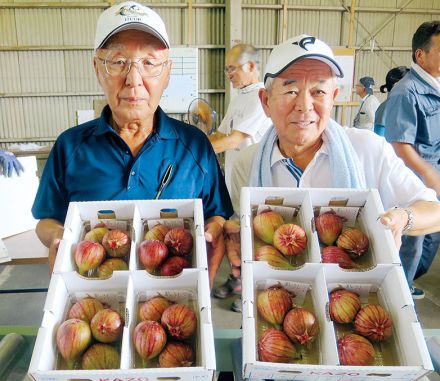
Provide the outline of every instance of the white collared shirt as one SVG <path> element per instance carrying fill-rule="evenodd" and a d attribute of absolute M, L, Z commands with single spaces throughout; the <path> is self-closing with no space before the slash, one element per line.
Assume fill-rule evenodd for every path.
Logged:
<path fill-rule="evenodd" d="M 344 129 L 358 156 L 366 181 L 367 188 L 378 188 L 385 210 L 396 205 L 407 206 L 418 200 L 437 201 L 435 191 L 426 187 L 421 181 L 396 155 L 391 145 L 383 138 L 370 131 L 345 127 Z M 328 144 L 324 132 L 322 145 L 304 171 L 299 183 L 299 187 L 327 188 L 332 186 L 328 149 Z M 232 200 L 235 213 L 239 213 L 239 200 L 241 187 L 249 185 L 249 181 L 253 159 L 258 148 L 258 144 L 243 150 L 236 161 L 232 175 Z M 280 160 L 284 158 L 276 145 L 272 153 L 271 166 L 273 186 L 278 187 L 296 187 L 296 181 Z"/>

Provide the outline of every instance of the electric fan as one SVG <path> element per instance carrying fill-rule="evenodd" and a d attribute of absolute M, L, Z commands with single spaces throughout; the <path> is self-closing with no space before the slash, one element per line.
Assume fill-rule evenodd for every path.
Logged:
<path fill-rule="evenodd" d="M 207 101 L 201 98 L 196 98 L 192 100 L 188 108 L 188 123 L 195 126 L 202 131 L 207 135 L 210 135 L 215 129 L 215 124 L 217 116 L 215 112 Z"/>

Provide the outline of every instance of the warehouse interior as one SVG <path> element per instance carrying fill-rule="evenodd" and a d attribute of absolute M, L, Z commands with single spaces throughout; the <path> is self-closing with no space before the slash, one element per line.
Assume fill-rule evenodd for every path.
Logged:
<path fill-rule="evenodd" d="M 348 98 L 336 103 L 333 116 L 340 124 L 351 126 L 361 101 L 352 88 L 361 76 L 372 76 L 375 80 L 374 93 L 381 102 L 387 97 L 378 90 L 390 68 L 402 65 L 411 66 L 411 38 L 418 26 L 425 21 L 440 19 L 440 0 L 153 0 L 139 2 L 149 6 L 159 13 L 167 26 L 172 48 L 194 48 L 197 56 L 196 77 L 191 83 L 197 86 L 179 107 L 169 106 L 167 111 L 171 116 L 188 122 L 188 109 L 191 99 L 201 97 L 217 112 L 217 127 L 224 116 L 234 90 L 224 74 L 225 52 L 239 42 L 252 44 L 262 52 L 260 66 L 263 71 L 271 50 L 279 43 L 290 37 L 305 33 L 316 36 L 353 59 L 352 77 L 348 78 Z M 43 1 L 37 0 L 0 0 L 0 149 L 12 151 L 18 158 L 31 155 L 36 157 L 40 177 L 50 150 L 59 134 L 81 121 L 84 115 L 97 117 L 105 104 L 104 95 L 96 79 L 92 63 L 96 20 L 103 10 L 120 1 L 82 0 Z M 40 325 L 50 277 L 46 256 L 47 251 L 32 230 L 12 237 L 2 237 L 9 252 L 18 253 L 25 251 L 39 259 L 0 262 L 0 327 L 26 327 L 32 330 Z M 440 335 L 440 258 L 437 254 L 429 273 L 417 280 L 415 285 L 425 291 L 425 298 L 414 302 L 418 317 L 427 338 Z M 242 325 L 241 314 L 230 311 L 234 296 L 224 299 L 211 298 L 213 326 L 225 335 L 235 335 Z M 229 274 L 228 263 L 224 259 L 214 285 L 222 284 Z M 440 375 L 434 372 L 426 378 L 435 381 L 440 381 Z M 23 381 L 22 377 L 11 373 L 6 381 L 12 380 Z M 3 216 L 1 224 L 7 224 L 7 217 Z"/>

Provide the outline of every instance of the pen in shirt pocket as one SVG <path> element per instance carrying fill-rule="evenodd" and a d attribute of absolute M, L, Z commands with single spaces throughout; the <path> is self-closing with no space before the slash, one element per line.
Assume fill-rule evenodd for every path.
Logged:
<path fill-rule="evenodd" d="M 156 200 L 159 199 L 161 194 L 163 190 L 170 180 L 173 169 L 173 165 L 171 164 L 169 164 L 161 180 L 161 182 L 159 188 L 155 197 Z"/>

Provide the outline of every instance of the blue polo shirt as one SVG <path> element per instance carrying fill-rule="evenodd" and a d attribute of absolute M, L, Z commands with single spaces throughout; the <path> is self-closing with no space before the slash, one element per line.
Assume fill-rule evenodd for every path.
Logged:
<path fill-rule="evenodd" d="M 100 118 L 66 130 L 57 138 L 46 163 L 32 210 L 33 216 L 37 219 L 52 218 L 64 223 L 69 203 L 75 201 L 155 199 L 167 168 L 173 167 L 170 179 L 160 194 L 160 199 L 202 199 L 205 218 L 216 216 L 230 217 L 233 213 L 230 198 L 214 152 L 208 139 L 201 131 L 194 127 L 169 117 L 159 108 L 156 112 L 156 129 L 147 139 L 136 157 L 133 157 L 129 147 L 107 122 L 110 118 L 110 110 L 107 106 L 103 111 Z"/>

